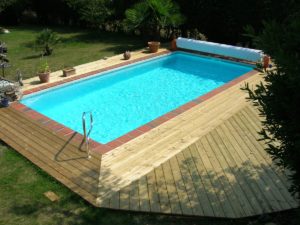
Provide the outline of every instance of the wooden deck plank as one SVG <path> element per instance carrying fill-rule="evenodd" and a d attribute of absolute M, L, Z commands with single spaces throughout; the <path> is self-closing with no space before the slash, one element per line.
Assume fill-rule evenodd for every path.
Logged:
<path fill-rule="evenodd" d="M 193 215 L 193 211 L 192 210 L 191 205 L 186 189 L 180 170 L 180 166 L 179 168 L 177 157 L 175 156 L 170 160 L 170 164 L 173 175 L 174 180 L 178 195 L 181 207 L 182 213 L 185 215 Z"/>
<path fill-rule="evenodd" d="M 159 201 L 159 198 L 157 188 L 155 175 L 154 170 L 147 174 L 147 183 L 149 195 L 150 204 L 150 208 L 151 212 L 161 212 Z"/>
<path fill-rule="evenodd" d="M 150 211 L 150 206 L 148 190 L 147 181 L 147 177 L 145 176 L 139 179 L 139 193 L 140 209 L 141 211 L 148 212 Z"/>
<path fill-rule="evenodd" d="M 103 199 L 102 197 L 101 199 L 97 198 L 97 206 L 104 208 L 110 208 L 110 199 L 111 201 L 110 197 Z"/>
<path fill-rule="evenodd" d="M 120 192 L 116 192 L 113 194 L 112 195 L 110 199 L 110 203 L 109 208 L 116 209 L 120 209 Z"/>
<path fill-rule="evenodd" d="M 188 165 L 187 169 L 188 169 L 191 175 L 192 181 L 200 203 L 201 203 L 203 212 L 203 215 L 207 216 L 212 217 L 214 216 L 214 212 L 212 207 L 211 205 L 211 201 L 207 193 L 208 192 L 210 191 L 204 184 L 200 175 L 197 170 L 196 165 L 195 167 L 195 162 L 191 153 L 191 149 L 195 148 L 194 144 L 188 148 L 183 151 L 184 158 L 188 161 Z"/>
<path fill-rule="evenodd" d="M 121 190 L 120 191 L 120 209 L 127 210 L 131 209 L 130 208 L 130 185 L 128 185 L 128 186 L 124 188 Z"/>
<path fill-rule="evenodd" d="M 230 151 L 231 147 L 225 136 L 222 136 L 222 134 L 219 127 L 218 127 L 213 131 L 211 132 L 212 138 L 213 136 L 214 141 L 217 145 L 217 147 L 213 149 L 215 151 L 215 155 L 217 155 L 225 173 L 231 185 L 231 187 L 236 194 L 238 198 L 240 205 L 243 210 L 245 214 L 243 215 L 248 216 L 255 214 L 254 213 L 254 209 L 251 205 L 250 201 L 248 201 L 247 195 L 246 191 L 250 191 L 246 188 L 242 188 L 248 185 L 243 185 L 245 181 L 242 176 L 240 176 L 239 166 L 236 164 L 234 159 L 231 155 Z M 232 180 L 229 176 L 233 176 Z"/>
<path fill-rule="evenodd" d="M 136 182 L 131 183 L 130 198 L 130 210 L 137 211 L 141 210 L 140 209 L 139 200 L 139 188 L 138 181 L 134 181 Z"/>
<path fill-rule="evenodd" d="M 205 136 L 199 140 L 201 141 L 196 143 L 197 148 L 207 171 L 207 175 L 209 178 L 214 187 L 214 189 L 216 193 L 224 211 L 225 216 L 228 217 L 236 217 L 236 213 L 233 208 L 229 199 L 229 195 L 230 195 L 228 188 L 229 187 L 224 187 L 224 183 L 222 181 L 224 178 L 222 173 L 220 167 L 218 167 L 218 163 L 216 160 L 214 155 L 210 157 L 211 148 Z"/>
<path fill-rule="evenodd" d="M 191 144 L 190 149 L 191 155 L 199 175 L 202 179 L 207 195 L 210 201 L 210 206 L 212 207 L 214 214 L 215 217 L 226 217 L 225 214 L 223 207 L 223 203 L 220 201 L 219 196 L 210 178 L 211 174 L 211 171 L 206 169 L 208 168 L 204 165 L 208 162 L 204 163 L 202 157 L 203 156 L 200 156 L 203 150 L 201 143 L 198 144 L 202 147 L 199 146 L 198 147 L 196 143 L 192 145 Z"/>
<path fill-rule="evenodd" d="M 191 207 L 192 210 L 194 215 L 198 215 L 199 216 L 203 215 L 203 212 L 202 205 L 199 199 L 196 191 L 197 187 L 195 187 L 190 173 L 188 168 L 189 168 L 191 163 L 190 160 L 185 158 L 182 152 L 178 154 L 177 153 L 177 158 L 181 174 L 185 185 L 186 191 L 187 192 Z"/>
<path fill-rule="evenodd" d="M 179 199 L 175 184 L 172 172 L 169 161 L 166 161 L 162 166 L 165 178 L 167 190 L 169 198 L 171 209 L 172 213 L 177 214 L 182 214 L 181 208 L 180 206 Z"/>
<path fill-rule="evenodd" d="M 169 199 L 168 193 L 165 180 L 163 171 L 162 166 L 159 167 L 154 169 L 155 173 L 157 189 L 159 197 L 160 206 L 162 214 L 163 213 L 170 213 L 172 212 Z"/>
<path fill-rule="evenodd" d="M 242 206 L 241 205 L 239 197 L 236 192 L 237 192 L 237 188 L 232 186 L 231 183 L 236 183 L 235 177 L 231 174 L 226 172 L 227 167 L 228 169 L 228 165 L 226 162 L 221 156 L 222 154 L 215 152 L 219 147 L 214 141 L 213 137 L 211 133 L 209 133 L 203 138 L 202 143 L 205 147 L 206 153 L 214 168 L 215 174 L 215 179 L 218 179 L 225 193 L 226 198 L 227 198 L 226 202 L 231 206 L 233 213 L 235 213 L 235 217 L 241 217 L 245 216 L 245 213 Z"/>

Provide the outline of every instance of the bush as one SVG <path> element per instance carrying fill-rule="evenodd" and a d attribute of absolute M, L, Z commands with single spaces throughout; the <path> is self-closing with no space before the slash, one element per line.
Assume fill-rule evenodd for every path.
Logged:
<path fill-rule="evenodd" d="M 300 48 L 300 10 L 293 14 L 291 9 L 291 13 L 285 21 L 281 23 L 273 21 L 264 23 L 264 28 L 262 33 L 258 35 L 253 34 L 248 27 L 248 31 L 254 39 L 256 46 L 272 57 L 272 59 L 276 66 L 276 70 L 268 71 L 264 77 L 265 82 L 258 85 L 254 91 L 250 90 L 249 87 L 244 88 L 249 92 L 250 99 L 252 99 L 266 119 L 263 122 L 263 129 L 261 132 L 262 137 L 268 141 L 268 146 L 267 151 L 278 165 L 285 167 L 294 172 L 290 177 L 293 182 L 293 185 L 290 190 L 295 194 L 300 192 L 300 113 L 300 109 L 299 105 L 300 101 Z M 296 7 L 291 8 L 296 10 Z"/>

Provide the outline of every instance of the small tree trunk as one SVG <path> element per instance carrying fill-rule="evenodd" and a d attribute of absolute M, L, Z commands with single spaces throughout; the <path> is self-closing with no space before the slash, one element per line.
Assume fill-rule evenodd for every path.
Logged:
<path fill-rule="evenodd" d="M 48 56 L 52 54 L 53 49 L 49 47 L 51 46 L 47 45 L 46 44 L 44 51 L 44 56 Z"/>

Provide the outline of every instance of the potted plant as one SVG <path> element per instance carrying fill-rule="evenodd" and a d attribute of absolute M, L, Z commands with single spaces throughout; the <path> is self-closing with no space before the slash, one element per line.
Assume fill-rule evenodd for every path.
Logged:
<path fill-rule="evenodd" d="M 73 67 L 65 67 L 63 70 L 63 76 L 66 77 L 73 75 L 76 73 L 76 69 Z"/>
<path fill-rule="evenodd" d="M 176 37 L 175 33 L 174 35 L 173 33 L 171 36 L 171 44 L 170 49 L 173 51 L 177 50 Z"/>
<path fill-rule="evenodd" d="M 160 42 L 155 41 L 151 41 L 149 42 L 148 43 L 149 49 L 151 53 L 153 53 L 157 52 L 160 46 Z"/>
<path fill-rule="evenodd" d="M 38 75 L 41 82 L 41 83 L 45 83 L 49 82 L 50 76 L 50 68 L 47 62 L 43 62 L 40 66 L 38 70 Z"/>
<path fill-rule="evenodd" d="M 123 56 L 125 60 L 129 60 L 131 58 L 131 54 L 130 51 L 125 51 L 123 55 Z"/>

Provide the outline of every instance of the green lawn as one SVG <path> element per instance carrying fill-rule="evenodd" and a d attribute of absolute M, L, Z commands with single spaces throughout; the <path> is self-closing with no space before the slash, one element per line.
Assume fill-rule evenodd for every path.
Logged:
<path fill-rule="evenodd" d="M 86 30 L 71 28 L 55 27 L 51 29 L 58 33 L 61 39 L 61 42 L 55 46 L 53 54 L 46 58 L 52 71 L 59 70 L 67 66 L 74 66 L 93 61 L 98 60 L 104 57 L 110 56 L 124 52 L 126 50 L 133 50 L 141 48 L 144 46 L 143 42 L 138 37 L 121 34 L 102 32 L 95 30 Z M 8 52 L 7 56 L 10 61 L 11 67 L 5 71 L 8 78 L 14 79 L 17 69 L 20 69 L 24 78 L 36 76 L 36 72 L 41 60 L 41 51 L 35 48 L 35 39 L 38 33 L 43 29 L 42 27 L 28 26 L 21 26 L 19 27 L 7 27 L 11 33 L 7 34 L 0 34 L 0 41 L 5 42 L 8 48 Z"/>
<path fill-rule="evenodd" d="M 258 218 L 235 220 L 200 218 L 188 218 L 150 214 L 135 213 L 120 211 L 107 210 L 95 208 L 70 191 L 31 163 L 12 149 L 4 144 L 0 142 L 0 225 L 33 225 L 38 224 L 47 225 L 66 224 L 70 225 L 74 224 L 131 225 L 194 225 L 198 224 L 209 225 L 224 225 L 265 224 L 266 220 L 263 222 L 258 221 Z M 48 59 L 53 71 L 60 69 L 66 65 L 70 66 L 77 65 L 109 56 L 122 52 L 127 49 L 131 50 L 142 47 L 143 43 L 137 38 L 120 34 L 104 33 L 94 31 L 56 28 L 55 30 L 62 36 L 63 40 L 55 49 L 53 55 Z M 20 68 L 25 77 L 35 76 L 36 67 L 39 61 L 39 53 L 35 51 L 32 47 L 36 33 L 42 28 L 34 27 L 9 27 L 11 34 L 0 34 L 0 40 L 6 42 L 8 46 L 9 52 L 8 56 L 11 61 L 12 67 L 7 71 L 9 78 L 13 78 L 17 68 Z M 299 211 L 293 211 L 283 214 L 277 214 L 268 219 L 268 221 L 274 220 L 279 224 L 291 224 L 299 218 L 297 215 Z M 42 193 L 50 190 L 60 196 L 60 201 L 54 203 L 49 201 Z"/>

